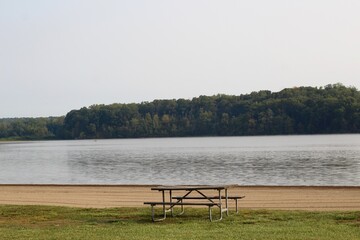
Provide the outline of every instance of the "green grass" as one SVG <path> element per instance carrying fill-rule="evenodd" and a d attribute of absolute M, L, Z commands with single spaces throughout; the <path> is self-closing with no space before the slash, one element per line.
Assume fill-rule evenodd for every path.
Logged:
<path fill-rule="evenodd" d="M 360 212 L 318 212 L 296 211 L 250 210 L 243 210 L 238 214 L 231 212 L 230 216 L 219 222 L 208 222 L 207 209 L 194 209 L 187 208 L 184 216 L 169 218 L 162 222 L 152 223 L 150 219 L 150 208 L 122 208 L 100 209 L 90 209 L 59 207 L 35 206 L 22 206 L 0 205 L 0 239 L 112 239 L 267 239 L 304 239 L 308 240 L 333 239 L 360 239 Z"/>

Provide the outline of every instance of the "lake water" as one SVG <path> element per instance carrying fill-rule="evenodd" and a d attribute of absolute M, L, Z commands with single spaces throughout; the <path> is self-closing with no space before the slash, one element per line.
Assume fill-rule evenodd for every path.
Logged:
<path fill-rule="evenodd" d="M 276 136 L 252 137 L 209 137 L 187 138 L 127 139 L 105 140 L 38 141 L 34 142 L 6 143 L 0 143 L 0 184 L 155 184 L 230 184 L 253 185 L 288 185 L 337 186 L 360 186 L 360 134 L 352 135 Z"/>

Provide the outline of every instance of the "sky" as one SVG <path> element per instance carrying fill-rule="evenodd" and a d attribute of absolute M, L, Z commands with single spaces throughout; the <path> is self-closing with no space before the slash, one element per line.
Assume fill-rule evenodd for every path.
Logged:
<path fill-rule="evenodd" d="M 360 1 L 354 0 L 195 0 L 0 0 L 0 118 L 17 117 L 42 117 L 66 115 L 70 110 L 98 104 L 127 103 L 180 98 L 190 99 L 203 95 L 227 94 L 238 95 L 261 90 L 279 91 L 285 88 L 304 86 L 320 87 L 329 84 L 340 83 L 360 89 Z"/>

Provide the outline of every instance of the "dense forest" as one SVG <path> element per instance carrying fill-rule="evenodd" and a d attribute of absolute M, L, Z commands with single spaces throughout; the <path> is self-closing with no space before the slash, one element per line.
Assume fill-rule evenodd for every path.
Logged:
<path fill-rule="evenodd" d="M 155 100 L 151 102 L 125 104 L 95 105 L 71 111 L 64 117 L 0 119 L 0 138 L 13 139 L 81 139 L 104 138 L 170 137 L 181 136 L 233 136 L 256 135 L 305 134 L 348 133 L 360 133 L 360 93 L 355 87 L 346 87 L 341 84 L 334 84 L 323 87 L 304 87 L 288 88 L 278 92 L 273 92 L 265 90 L 237 96 L 228 95 L 202 96 L 191 99 Z"/>
<path fill-rule="evenodd" d="M 6 118 L 0 119 L 0 139 L 7 140 L 36 140 L 59 139 L 64 139 L 63 131 L 63 127 L 64 117 L 50 117 L 48 118 Z"/>

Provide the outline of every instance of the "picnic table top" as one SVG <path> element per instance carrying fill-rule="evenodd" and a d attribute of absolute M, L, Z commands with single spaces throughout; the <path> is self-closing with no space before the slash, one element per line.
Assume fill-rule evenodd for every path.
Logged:
<path fill-rule="evenodd" d="M 157 190 L 161 191 L 166 190 L 189 190 L 187 191 L 194 190 L 210 190 L 212 189 L 217 190 L 221 190 L 231 188 L 238 187 L 238 185 L 170 185 L 168 186 L 164 185 L 162 186 L 152 187 L 151 190 Z"/>

